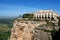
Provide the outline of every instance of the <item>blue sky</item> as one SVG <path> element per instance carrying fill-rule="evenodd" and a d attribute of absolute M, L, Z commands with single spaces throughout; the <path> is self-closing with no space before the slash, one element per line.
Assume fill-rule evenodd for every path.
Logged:
<path fill-rule="evenodd" d="M 60 0 L 0 0 L 0 16 L 18 16 L 23 14 L 26 13 L 36 12 L 37 11 L 47 9 L 45 10 L 49 9 L 47 10 L 53 10 L 57 12 L 59 15 L 60 11 Z"/>

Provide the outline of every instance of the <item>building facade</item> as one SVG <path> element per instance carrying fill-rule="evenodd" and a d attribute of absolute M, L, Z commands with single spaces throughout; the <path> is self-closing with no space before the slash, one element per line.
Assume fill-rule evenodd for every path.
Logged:
<path fill-rule="evenodd" d="M 59 16 L 55 11 L 51 10 L 43 10 L 36 12 L 32 13 L 34 16 L 34 18 L 46 19 L 53 20 L 51 19 L 57 20 L 58 15 Z"/>

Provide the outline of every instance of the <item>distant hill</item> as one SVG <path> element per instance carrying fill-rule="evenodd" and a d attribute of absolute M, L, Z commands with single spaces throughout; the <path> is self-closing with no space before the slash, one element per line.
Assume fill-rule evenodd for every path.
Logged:
<path fill-rule="evenodd" d="M 5 16 L 0 16 L 0 19 L 13 19 L 17 17 L 13 17 Z"/>

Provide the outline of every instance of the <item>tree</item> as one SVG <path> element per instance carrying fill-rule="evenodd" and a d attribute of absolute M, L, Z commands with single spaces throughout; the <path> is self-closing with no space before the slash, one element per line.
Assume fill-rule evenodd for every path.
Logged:
<path fill-rule="evenodd" d="M 23 14 L 22 18 L 33 18 L 33 14 L 31 14 L 25 13 L 27 14 Z"/>

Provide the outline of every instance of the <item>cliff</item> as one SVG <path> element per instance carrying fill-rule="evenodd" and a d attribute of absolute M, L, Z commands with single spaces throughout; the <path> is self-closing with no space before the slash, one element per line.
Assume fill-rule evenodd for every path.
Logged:
<path fill-rule="evenodd" d="M 52 30 L 55 29 L 56 30 L 60 27 L 50 26 L 52 25 L 47 25 L 47 22 L 45 21 L 27 21 L 21 20 L 19 21 L 18 19 L 14 21 L 13 28 L 11 30 L 11 35 L 10 40 L 52 40 L 52 36 L 51 33 L 52 35 Z"/>

